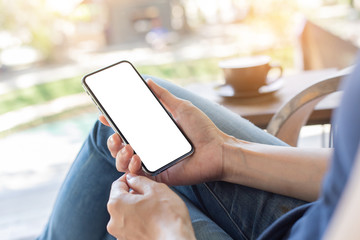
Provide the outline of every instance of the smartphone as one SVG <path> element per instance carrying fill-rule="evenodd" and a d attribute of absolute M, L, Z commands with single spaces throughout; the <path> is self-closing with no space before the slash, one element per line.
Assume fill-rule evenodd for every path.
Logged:
<path fill-rule="evenodd" d="M 84 76 L 82 80 L 82 84 L 85 90 L 90 96 L 101 112 L 105 117 L 115 132 L 119 134 L 124 143 L 131 145 L 135 153 L 139 156 L 142 161 L 142 167 L 145 172 L 151 175 L 156 175 L 189 156 L 194 152 L 194 148 L 191 142 L 180 128 L 172 117 L 148 86 L 146 82 L 130 62 L 126 61 L 122 61 L 109 66 Z"/>

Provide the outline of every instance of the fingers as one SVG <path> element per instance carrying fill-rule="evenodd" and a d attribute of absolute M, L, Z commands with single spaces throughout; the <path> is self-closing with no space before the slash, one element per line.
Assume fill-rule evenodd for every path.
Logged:
<path fill-rule="evenodd" d="M 110 125 L 106 119 L 105 116 L 101 115 L 99 117 L 100 122 L 105 125 L 110 127 Z"/>
<path fill-rule="evenodd" d="M 166 105 L 169 111 L 174 115 L 176 114 L 177 109 L 184 101 L 176 97 L 167 90 L 161 87 L 154 82 L 150 79 L 148 79 L 147 82 L 149 86 L 153 91 L 161 102 L 165 105 Z"/>
<path fill-rule="evenodd" d="M 125 194 L 126 194 L 130 193 L 130 189 L 138 194 L 144 194 L 148 192 L 153 188 L 155 184 L 159 184 L 146 177 L 137 175 L 130 173 L 128 173 L 123 175 L 118 179 L 114 181 L 111 187 L 111 190 L 109 200 L 110 201 L 113 199 L 118 199 Z"/>
<path fill-rule="evenodd" d="M 112 156 L 113 157 L 115 158 L 117 154 L 124 146 L 124 144 L 122 140 L 118 134 L 115 133 L 109 137 L 107 141 L 107 146 Z"/>
<path fill-rule="evenodd" d="M 134 154 L 134 152 L 131 146 L 129 145 L 125 145 L 117 152 L 116 157 L 116 167 L 118 171 L 122 172 L 126 172 L 128 171 L 128 167 L 130 163 L 130 161 Z"/>
<path fill-rule="evenodd" d="M 123 172 L 128 172 L 136 174 L 143 174 L 141 168 L 142 170 L 141 161 L 138 155 L 134 155 L 133 148 L 129 145 L 125 145 L 118 134 L 114 134 L 108 138 L 107 145 L 112 157 L 116 158 L 116 167 L 118 171 Z M 181 119 L 177 119 L 179 114 L 180 117 L 182 111 L 186 110 L 190 110 L 193 108 L 188 108 L 189 104 L 183 104 L 188 102 L 176 97 L 167 90 L 159 86 L 151 80 L 146 80 L 149 86 L 157 96 L 161 102 L 165 105 L 176 120 L 179 120 L 179 124 L 181 125 Z M 105 125 L 110 126 L 109 122 L 106 119 L 102 114 L 98 119 Z M 186 112 L 192 112 L 191 110 Z"/>
<path fill-rule="evenodd" d="M 138 174 L 142 174 L 142 169 L 140 157 L 137 155 L 133 155 L 130 161 L 130 163 L 128 167 L 129 172 L 135 174 L 140 175 Z"/>
<path fill-rule="evenodd" d="M 138 155 L 135 155 L 133 150 L 131 146 L 129 145 L 125 145 L 119 135 L 115 133 L 109 137 L 107 141 L 107 145 L 112 157 L 116 158 L 116 167 L 119 172 L 130 172 L 136 174 L 142 174 L 142 170 L 141 161 Z"/>
<path fill-rule="evenodd" d="M 126 174 L 126 179 L 128 187 L 132 189 L 137 193 L 140 194 L 144 194 L 149 193 L 154 186 L 156 184 L 160 184 L 144 176 L 139 176 L 131 173 L 127 173 L 129 174 Z"/>
<path fill-rule="evenodd" d="M 120 198 L 119 197 L 119 196 L 125 193 L 128 193 L 130 189 L 128 185 L 127 186 L 127 182 L 125 174 L 120 177 L 120 178 L 113 182 L 112 187 L 111 185 L 111 190 L 109 200 L 114 199 Z"/>

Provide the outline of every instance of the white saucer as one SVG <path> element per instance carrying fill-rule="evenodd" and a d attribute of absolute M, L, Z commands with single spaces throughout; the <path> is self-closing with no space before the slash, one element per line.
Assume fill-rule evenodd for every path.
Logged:
<path fill-rule="evenodd" d="M 273 93 L 280 89 L 283 85 L 283 81 L 280 79 L 274 82 L 267 85 L 265 85 L 261 87 L 256 91 L 236 92 L 234 88 L 230 85 L 226 84 L 220 85 L 215 87 L 215 90 L 220 96 L 228 98 L 243 98 L 254 97 Z"/>

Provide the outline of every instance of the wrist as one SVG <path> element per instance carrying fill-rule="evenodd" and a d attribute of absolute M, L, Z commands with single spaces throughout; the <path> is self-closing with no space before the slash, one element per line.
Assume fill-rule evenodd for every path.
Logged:
<path fill-rule="evenodd" d="M 242 167 L 246 159 L 246 150 L 252 143 L 240 140 L 232 136 L 227 136 L 224 141 L 222 146 L 223 168 L 222 181 L 231 182 L 239 182 L 239 177 L 243 175 L 241 172 L 244 168 Z"/>
<path fill-rule="evenodd" d="M 180 217 L 177 219 L 171 222 L 170 226 L 168 221 L 161 226 L 165 226 L 160 232 L 158 239 L 163 239 L 186 240 L 184 239 L 189 240 L 196 239 L 195 236 L 191 221 L 189 216 L 186 218 Z"/>
<path fill-rule="evenodd" d="M 172 203 L 167 210 L 168 211 L 163 211 L 164 215 L 158 215 L 158 221 L 153 221 L 159 223 L 156 224 L 158 233 L 156 239 L 173 239 L 175 240 L 196 239 L 192 225 L 191 219 L 187 208 L 185 202 L 183 202 L 179 196 L 178 196 L 173 192 L 175 199 L 171 200 Z"/>

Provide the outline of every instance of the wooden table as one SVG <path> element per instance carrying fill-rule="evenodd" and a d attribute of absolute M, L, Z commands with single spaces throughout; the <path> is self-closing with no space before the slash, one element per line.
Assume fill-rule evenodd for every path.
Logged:
<path fill-rule="evenodd" d="M 270 120 L 277 110 L 291 98 L 301 91 L 309 86 L 330 76 L 336 72 L 336 69 L 325 69 L 327 70 L 313 71 L 307 71 L 297 75 L 283 77 L 283 86 L 277 91 L 271 94 L 248 98 L 226 98 L 219 96 L 214 87 L 219 83 L 198 83 L 187 86 L 188 89 L 210 100 L 218 103 L 247 119 L 259 127 L 265 129 Z M 310 117 L 307 125 L 318 124 L 325 124 L 330 122 L 333 108 L 336 108 L 339 102 L 339 95 L 333 96 L 331 95 L 319 103 Z"/>

